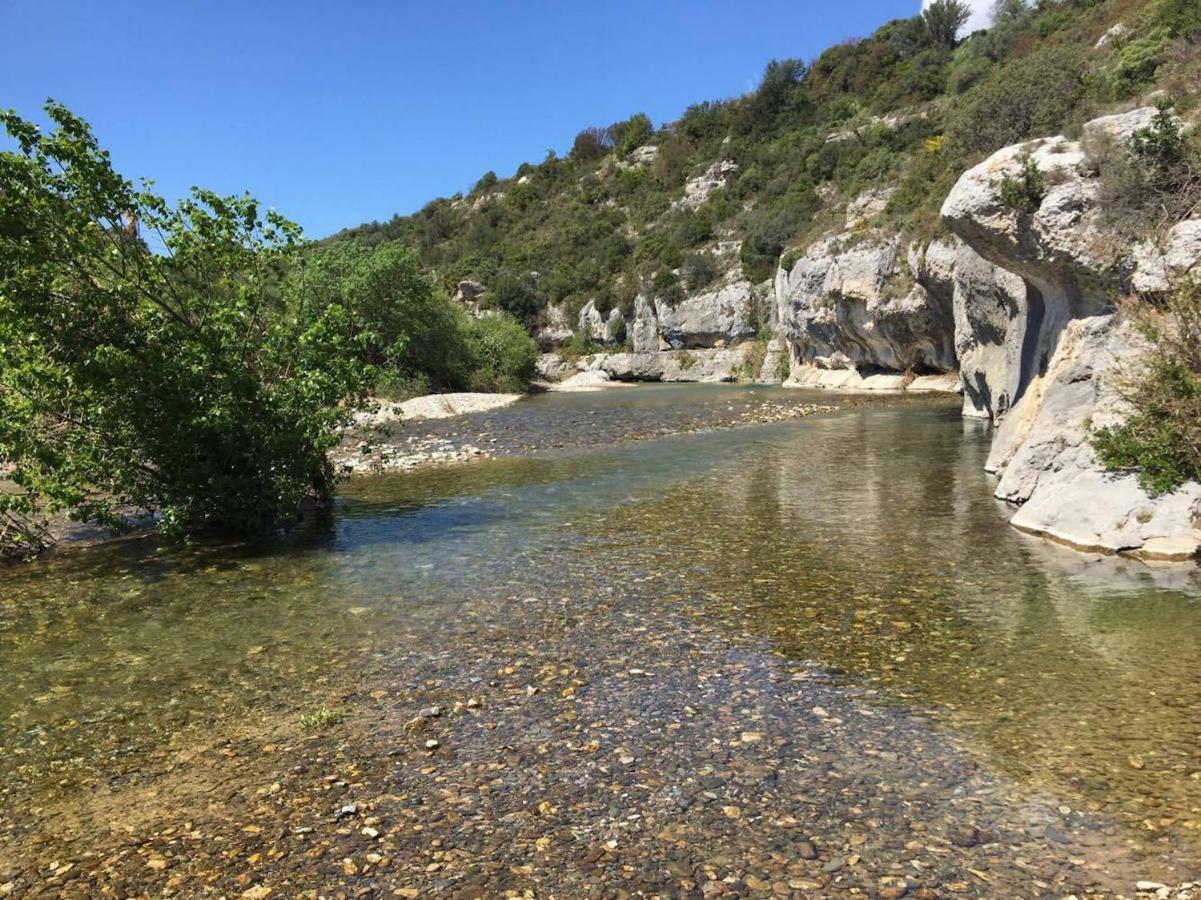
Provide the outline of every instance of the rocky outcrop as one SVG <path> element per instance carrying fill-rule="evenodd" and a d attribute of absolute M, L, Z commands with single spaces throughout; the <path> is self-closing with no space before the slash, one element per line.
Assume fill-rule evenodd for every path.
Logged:
<path fill-rule="evenodd" d="M 1180 222 L 1158 241 L 1123 247 L 1108 230 L 1100 199 L 1102 190 L 1088 149 L 1106 142 L 1121 142 L 1150 122 L 1156 111 L 1148 107 L 1087 122 L 1078 141 L 1056 136 L 1006 148 L 963 174 L 943 204 L 942 216 L 953 237 L 907 247 L 888 235 L 847 233 L 820 241 L 775 278 L 779 334 L 790 358 L 789 385 L 847 390 L 963 390 L 963 415 L 992 421 L 996 429 L 987 468 L 997 476 L 996 497 L 1018 506 L 1011 522 L 1018 528 L 1083 549 L 1163 559 L 1187 559 L 1201 547 L 1201 485 L 1192 484 L 1165 497 L 1148 497 L 1133 474 L 1105 471 L 1088 439 L 1093 428 L 1119 423 L 1127 411 L 1115 381 L 1136 369 L 1143 346 L 1135 331 L 1114 312 L 1114 299 L 1126 292 L 1161 293 L 1184 276 L 1201 273 L 1201 221 Z M 1030 163 L 1038 168 L 1046 191 L 1035 209 L 1015 210 L 1001 202 L 999 187 L 1005 178 L 1020 179 Z M 847 228 L 862 225 L 884 203 L 883 192 L 868 192 L 847 205 Z"/>
<path fill-rule="evenodd" d="M 767 345 L 766 351 L 756 379 L 759 384 L 781 384 L 787 379 L 788 375 L 789 360 L 786 345 L 783 339 L 777 336 L 771 338 Z"/>
<path fill-rule="evenodd" d="M 778 272 L 775 287 L 780 331 L 788 345 L 794 371 L 789 383 L 846 388 L 878 373 L 924 375 L 954 371 L 956 364 L 951 293 L 931 291 L 920 283 L 902 253 L 899 238 L 870 238 L 859 242 L 845 234 L 818 242 L 787 271 Z"/>
<path fill-rule="evenodd" d="M 613 344 L 622 342 L 625 338 L 625 324 L 624 317 L 620 310 L 615 308 L 603 313 L 597 309 L 593 301 L 589 301 L 581 310 L 578 319 L 578 328 L 592 340 L 601 344 Z"/>
<path fill-rule="evenodd" d="M 652 353 L 623 353 L 597 354 L 581 360 L 582 371 L 601 370 L 617 381 L 723 382 L 733 381 L 744 367 L 750 351 L 749 346 L 733 348 L 709 348 L 693 350 L 664 351 Z"/>
<path fill-rule="evenodd" d="M 659 298 L 654 303 L 655 327 L 659 349 L 691 349 L 715 347 L 753 338 L 756 333 L 755 317 L 758 300 L 753 285 L 736 271 L 729 274 L 714 286 L 689 296 L 673 305 Z"/>
<path fill-rule="evenodd" d="M 702 206 L 712 192 L 723 187 L 734 173 L 738 171 L 739 166 L 731 160 L 722 160 L 714 163 L 701 174 L 688 180 L 685 184 L 683 197 L 676 202 L 678 206 L 685 209 L 696 209 Z"/>
<path fill-rule="evenodd" d="M 458 302 L 471 302 L 476 301 L 486 292 L 486 288 L 484 284 L 476 280 L 470 279 L 464 279 L 459 282 L 454 300 Z"/>
<path fill-rule="evenodd" d="M 635 299 L 634 314 L 628 331 L 634 353 L 653 353 L 660 350 L 658 327 L 658 319 L 653 305 L 640 295 Z"/>
<path fill-rule="evenodd" d="M 1187 278 L 1201 278 L 1201 220 L 1187 220 L 1174 226 L 1160 239 L 1150 239 L 1139 243 L 1132 249 L 1133 272 L 1130 280 L 1133 290 L 1141 294 L 1160 293 Z"/>
<path fill-rule="evenodd" d="M 541 320 L 534 331 L 534 337 L 542 351 L 550 351 L 568 341 L 573 335 L 566 309 L 560 304 L 549 304 L 543 312 Z"/>
<path fill-rule="evenodd" d="M 845 214 L 845 227 L 848 231 L 860 227 L 871 219 L 885 210 L 889 199 L 896 190 L 892 187 L 885 187 L 867 191 L 850 200 L 847 204 Z"/>
<path fill-rule="evenodd" d="M 730 382 L 744 375 L 752 345 L 745 344 L 738 347 L 672 351 L 596 353 L 568 361 L 558 354 L 543 354 L 538 364 L 538 375 L 551 382 L 595 385 L 603 381 L 624 382 Z M 592 377 L 577 379 L 581 373 Z"/>
<path fill-rule="evenodd" d="M 544 352 L 539 368 L 539 376 L 553 382 L 572 377 L 580 371 L 605 371 L 614 381 L 728 381 L 747 376 L 746 364 L 759 322 L 772 317 L 762 308 L 766 287 L 757 288 L 733 268 L 711 285 L 674 303 L 639 295 L 628 319 L 616 308 L 603 314 L 591 300 L 580 310 L 575 329 L 606 349 L 570 364 L 555 352 L 573 335 L 562 307 L 549 306 L 534 334 Z"/>
<path fill-rule="evenodd" d="M 1126 411 L 1115 381 L 1133 370 L 1143 346 L 1132 328 L 1113 312 L 1112 299 L 1127 289 L 1162 290 L 1172 277 L 1193 269 L 1197 260 L 1198 223 L 1183 223 L 1172 230 L 1164 247 L 1138 246 L 1116 260 L 1102 248 L 1111 247 L 1099 202 L 1100 186 L 1083 144 L 1058 137 L 1005 148 L 964 174 L 943 204 L 943 219 L 965 246 L 955 252 L 950 267 L 956 323 L 956 343 L 963 375 L 966 412 L 990 418 L 997 426 L 987 468 L 998 475 L 996 496 L 1021 506 L 1011 521 L 1017 527 L 1079 548 L 1165 559 L 1191 558 L 1201 544 L 1201 486 L 1191 484 L 1170 496 L 1148 497 L 1132 474 L 1104 471 L 1089 442 L 1090 429 L 1120 422 Z M 1037 166 L 1048 188 L 1037 209 L 1017 212 L 1001 204 L 998 189 L 1003 178 L 1019 176 L 1027 158 Z M 1120 140 L 1148 122 L 1155 110 L 1138 110 L 1089 122 L 1084 129 L 1084 142 L 1106 136 Z"/>

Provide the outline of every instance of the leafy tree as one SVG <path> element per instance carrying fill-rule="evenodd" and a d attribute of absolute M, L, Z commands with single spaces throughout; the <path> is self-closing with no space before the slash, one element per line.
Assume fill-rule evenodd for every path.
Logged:
<path fill-rule="evenodd" d="M 481 177 L 472 188 L 469 195 L 474 197 L 484 193 L 496 186 L 499 180 L 495 172 L 490 170 Z"/>
<path fill-rule="evenodd" d="M 588 161 L 601 158 L 606 155 L 613 146 L 613 141 L 608 128 L 590 127 L 583 130 L 576 135 L 571 152 L 571 158 L 576 161 Z"/>
<path fill-rule="evenodd" d="M 17 149 L 0 153 L 0 453 L 14 490 L 0 496 L 0 510 L 9 521 L 28 521 L 44 509 L 68 511 L 78 519 L 120 527 L 127 512 L 156 513 L 165 530 L 183 534 L 210 525 L 247 535 L 292 520 L 305 501 L 326 504 L 335 480 L 326 454 L 347 411 L 338 404 L 363 388 L 368 376 L 346 308 L 299 302 L 284 310 L 278 287 L 299 249 L 300 228 L 248 197 L 224 197 L 198 189 L 175 207 L 117 174 L 85 122 L 52 101 L 45 108 L 55 127 L 49 134 L 10 111 L 0 117 Z"/>
<path fill-rule="evenodd" d="M 534 285 L 530 278 L 508 274 L 502 274 L 490 289 L 491 302 L 493 306 L 523 321 L 535 315 L 539 307 L 538 296 Z"/>
<path fill-rule="evenodd" d="M 1134 159 L 1145 171 L 1150 182 L 1163 191 L 1168 191 L 1180 186 L 1177 182 L 1189 176 L 1186 165 L 1189 154 L 1189 140 L 1181 124 L 1173 112 L 1173 102 L 1167 98 L 1160 98 L 1157 103 L 1157 112 L 1149 126 L 1135 131 L 1129 139 L 1129 148 Z"/>
<path fill-rule="evenodd" d="M 927 41 L 930 45 L 947 48 L 954 48 L 958 42 L 958 34 L 971 16 L 970 6 L 960 0 L 935 0 L 922 13 L 922 20 Z"/>
<path fill-rule="evenodd" d="M 421 379 L 432 388 L 455 389 L 466 382 L 469 364 L 463 338 L 467 320 L 462 310 L 424 276 L 417 254 L 397 242 L 374 248 L 352 242 L 341 242 L 317 249 L 303 258 L 303 265 L 293 267 L 282 287 L 293 315 L 304 316 L 304 305 L 319 309 L 339 307 L 346 311 L 347 338 L 361 360 L 387 378 Z"/>
<path fill-rule="evenodd" d="M 634 150 L 646 143 L 654 133 L 654 127 L 649 117 L 645 114 L 640 112 L 635 114 L 625 121 L 611 126 L 609 130 L 612 142 L 621 156 L 627 156 Z"/>
<path fill-rule="evenodd" d="M 734 121 L 735 130 L 744 134 L 767 129 L 773 125 L 777 116 L 787 108 L 796 88 L 806 74 L 806 67 L 800 59 L 771 60 L 767 65 L 759 86 L 740 109 Z"/>
<path fill-rule="evenodd" d="M 994 27 L 1007 25 L 1021 21 L 1026 17 L 1030 10 L 1025 0 L 995 0 L 990 10 L 990 19 Z"/>
<path fill-rule="evenodd" d="M 539 354 L 538 347 L 520 322 L 506 314 L 495 314 L 471 320 L 466 330 L 466 342 L 472 365 L 468 386 L 474 390 L 524 391 L 534 374 Z"/>

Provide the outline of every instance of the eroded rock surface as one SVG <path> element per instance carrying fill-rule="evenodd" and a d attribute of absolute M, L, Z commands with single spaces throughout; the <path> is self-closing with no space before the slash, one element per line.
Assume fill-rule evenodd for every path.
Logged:
<path fill-rule="evenodd" d="M 932 292 L 916 282 L 902 254 L 899 239 L 870 238 L 853 244 L 846 235 L 819 241 L 787 271 L 778 273 L 775 289 L 781 332 L 788 344 L 793 365 L 792 383 L 803 383 L 805 368 L 838 372 L 827 379 L 834 387 L 882 373 L 925 375 L 955 370 L 954 321 L 949 294 Z"/>
<path fill-rule="evenodd" d="M 1151 558 L 1188 559 L 1201 547 L 1201 486 L 1193 483 L 1170 495 L 1153 498 L 1140 488 L 1134 474 L 1107 472 L 1098 461 L 1088 438 L 1092 429 L 1120 423 L 1127 411 L 1119 389 L 1121 378 L 1137 375 L 1137 359 L 1145 348 L 1131 326 L 1114 314 L 1112 299 L 1127 290 L 1159 291 L 1195 266 L 1201 237 L 1199 222 L 1180 223 L 1160 245 L 1141 244 L 1114 259 L 1099 201 L 1100 185 L 1082 143 L 1056 137 L 1004 148 L 962 176 L 941 209 L 944 221 L 967 246 L 955 255 L 953 270 L 957 348 L 964 373 L 965 410 L 991 419 L 998 425 L 987 467 L 998 475 L 997 497 L 1022 505 L 1011 521 L 1015 526 L 1082 549 L 1130 553 Z M 1038 208 L 1024 213 L 1008 209 L 998 199 L 1001 179 L 1019 176 L 1025 159 L 1033 160 L 1049 187 Z M 1084 142 L 1103 136 L 1119 140 L 1148 123 L 1155 110 L 1144 109 L 1092 121 L 1084 127 Z"/>

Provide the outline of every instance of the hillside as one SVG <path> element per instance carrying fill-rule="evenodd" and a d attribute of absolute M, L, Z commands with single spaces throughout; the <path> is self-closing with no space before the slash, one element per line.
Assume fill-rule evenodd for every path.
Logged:
<path fill-rule="evenodd" d="M 543 337 L 560 344 L 579 323 L 579 313 L 590 301 L 601 316 L 618 308 L 625 323 L 633 317 L 636 296 L 671 307 L 735 272 L 752 285 L 761 285 L 824 235 L 872 229 L 925 239 L 941 232 L 937 211 L 958 175 L 992 151 L 1032 136 L 1068 133 L 1104 111 L 1126 107 L 1155 86 L 1165 86 L 1186 112 L 1198 103 L 1197 5 L 1186 0 L 1047 0 L 1029 8 L 1019 0 L 1001 0 L 992 27 L 956 42 L 953 27 L 920 16 L 885 24 L 869 37 L 832 46 L 813 62 L 771 61 L 756 92 L 735 99 L 699 102 L 677 120 L 655 130 L 643 114 L 609 126 L 581 130 L 569 155 L 523 165 L 508 179 L 487 172 L 466 195 L 434 200 L 416 214 L 351 228 L 333 238 L 374 245 L 395 240 L 418 250 L 422 265 L 453 294 L 461 283 L 481 306 L 507 310 L 536 328 L 554 325 Z M 582 350 L 593 337 L 622 339 L 623 324 L 581 337 Z M 746 332 L 766 330 L 752 310 Z"/>
<path fill-rule="evenodd" d="M 487 175 L 467 196 L 435 201 L 416 215 L 346 231 L 332 243 L 411 244 L 424 267 L 478 317 L 500 308 L 523 320 L 543 348 L 539 374 L 570 388 L 594 388 L 608 381 L 751 381 L 847 391 L 961 392 L 964 415 L 995 425 L 988 470 L 997 476 L 996 497 L 1014 505 L 1013 525 L 1082 549 L 1190 559 L 1201 549 L 1201 144 L 1195 125 L 1201 94 L 1201 6 L 1189 0 L 1112 0 L 998 4 L 992 28 L 956 39 L 962 8 L 946 0 L 917 18 L 887 23 L 869 38 L 832 47 L 812 63 L 772 61 L 757 91 L 735 100 L 699 104 L 659 131 L 642 117 L 579 133 L 570 156 L 521 167 L 510 180 Z"/>

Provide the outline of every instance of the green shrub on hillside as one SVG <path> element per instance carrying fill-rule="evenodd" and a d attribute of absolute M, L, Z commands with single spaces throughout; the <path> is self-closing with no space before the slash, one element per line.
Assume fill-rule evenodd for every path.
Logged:
<path fill-rule="evenodd" d="M 1187 132 L 1175 114 L 1171 99 L 1161 98 L 1158 110 L 1150 126 L 1136 131 L 1124 145 L 1105 140 L 1092 143 L 1087 147 L 1100 176 L 1102 207 L 1110 229 L 1124 243 L 1168 227 L 1185 218 L 1196 215 L 1201 207 L 1201 141 L 1195 132 Z"/>
<path fill-rule="evenodd" d="M 1031 213 L 1038 210 L 1046 194 L 1045 178 L 1028 150 L 1020 156 L 1021 171 L 1017 177 L 1004 176 L 999 183 L 998 197 L 1001 204 L 1006 208 L 1019 213 Z"/>
<path fill-rule="evenodd" d="M 721 272 L 717 262 L 711 254 L 705 253 L 695 253 L 687 257 L 682 268 L 686 285 L 690 291 L 696 291 L 705 288 L 715 280 Z"/>
<path fill-rule="evenodd" d="M 1074 48 L 1046 46 L 1006 67 L 998 70 L 964 97 L 961 108 L 952 116 L 948 135 L 957 147 L 968 152 L 990 152 L 1028 138 L 1057 134 L 1084 100 L 1086 59 L 1082 51 Z"/>
<path fill-rule="evenodd" d="M 1111 469 L 1137 471 L 1140 484 L 1153 496 L 1173 491 L 1188 481 L 1201 481 L 1201 286 L 1193 282 L 1185 284 L 1161 305 L 1143 304 L 1135 314 L 1140 329 L 1151 345 L 1139 369 L 1119 385 L 1133 410 L 1123 424 L 1097 430 L 1091 439 L 1101 461 Z"/>
<path fill-rule="evenodd" d="M 471 370 L 467 385 L 471 390 L 518 392 L 526 390 L 533 375 L 540 352 L 523 325 L 510 315 L 498 314 L 470 320 L 466 330 L 466 343 L 471 364 Z"/>

